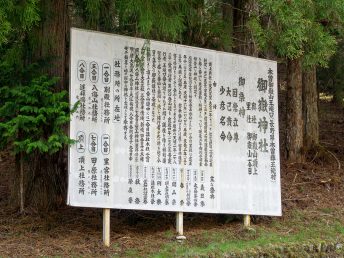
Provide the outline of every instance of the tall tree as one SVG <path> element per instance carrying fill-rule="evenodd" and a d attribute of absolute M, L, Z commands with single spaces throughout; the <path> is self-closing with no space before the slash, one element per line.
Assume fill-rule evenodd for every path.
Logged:
<path fill-rule="evenodd" d="M 233 51 L 240 54 L 258 57 L 258 47 L 252 34 L 252 28 L 249 26 L 251 17 L 257 17 L 259 8 L 257 0 L 237 0 L 239 1 L 234 1 L 233 6 L 233 15 L 234 23 L 233 28 L 234 26 L 233 33 L 233 39 L 234 43 Z"/>
<path fill-rule="evenodd" d="M 222 3 L 222 15 L 224 24 L 226 29 L 225 32 L 231 38 L 232 38 L 234 29 L 234 0 L 224 0 Z M 227 44 L 224 46 L 224 50 L 230 52 L 232 52 L 232 44 Z"/>
<path fill-rule="evenodd" d="M 296 162 L 303 162 L 303 138 L 304 132 L 302 110 L 302 73 L 301 62 L 299 58 L 295 59 L 289 59 L 287 63 L 287 104 L 286 109 L 287 117 L 286 131 L 287 129 L 286 137 L 286 146 L 287 156 L 289 161 Z"/>
<path fill-rule="evenodd" d="M 68 30 L 68 23 L 67 0 L 41 0 L 39 3 L 40 14 L 41 20 L 38 26 L 35 27 L 29 35 L 28 40 L 29 46 L 27 58 L 28 62 L 41 62 L 49 64 L 42 67 L 42 72 L 59 78 L 58 84 L 60 89 L 68 89 L 68 83 L 66 69 L 67 47 L 67 42 L 66 38 Z"/>
<path fill-rule="evenodd" d="M 0 88 L 3 92 L 0 95 L 0 106 L 1 110 L 6 103 L 5 91 L 4 93 L 3 88 L 18 85 L 26 77 L 23 71 L 25 66 L 24 61 L 24 43 L 27 33 L 40 21 L 39 10 L 37 1 L 23 2 L 19 3 L 13 0 L 2 0 L 0 6 Z M 20 167 L 21 161 L 22 159 L 18 151 L 16 154 L 16 172 L 14 176 L 20 184 L 18 184 L 14 187 L 11 190 L 13 198 L 12 202 L 19 206 L 22 212 L 24 206 L 23 171 Z M 6 148 L 8 137 L 3 135 L 7 131 L 3 124 L 0 128 L 0 145 L 1 149 Z M 4 113 L 4 109 L 0 118 L 0 123 L 2 124 L 7 121 Z"/>
<path fill-rule="evenodd" d="M 35 0 L 25 1 L 8 1 L 2 1 L 0 8 L 0 15 L 3 22 L 0 26 L 1 35 L 0 52 L 0 64 L 1 68 L 0 75 L 0 122 L 1 148 L 11 144 L 11 149 L 16 155 L 17 168 L 14 175 L 14 184 L 12 188 L 12 200 L 19 205 L 22 212 L 25 203 L 38 207 L 42 206 L 47 207 L 56 195 L 57 189 L 60 195 L 64 191 L 62 181 L 55 180 L 61 175 L 56 176 L 56 172 L 50 173 L 49 171 L 59 171 L 56 161 L 50 154 L 54 153 L 70 142 L 61 126 L 69 121 L 69 105 L 67 101 L 66 92 L 56 92 L 63 88 L 65 65 L 64 60 L 57 65 L 43 66 L 41 61 L 52 55 L 56 60 L 65 58 L 65 52 L 58 52 L 56 48 L 50 47 L 56 44 L 61 44 L 58 32 L 60 28 L 57 24 L 62 24 L 56 13 L 50 14 L 42 20 L 41 11 L 44 3 Z M 52 34 L 48 28 L 37 27 L 55 19 L 54 24 L 51 28 Z M 45 72 L 53 76 L 59 76 L 60 80 L 52 79 L 42 76 Z M 30 162 L 24 162 L 30 155 Z M 59 1 L 55 8 L 63 1 Z M 54 38 L 53 43 L 49 38 Z"/>
<path fill-rule="evenodd" d="M 231 1 L 224 2 L 220 1 L 211 1 L 195 0 L 189 2 L 189 6 L 184 16 L 186 26 L 181 43 L 188 45 L 213 49 L 225 51 L 229 51 L 232 47 L 233 41 L 232 43 L 233 20 L 232 11 L 233 7 L 230 3 Z"/>
<path fill-rule="evenodd" d="M 319 142 L 319 123 L 318 100 L 319 99 L 317 85 L 317 66 L 327 67 L 328 62 L 335 51 L 335 41 L 342 32 L 343 28 L 342 27 L 344 19 L 344 7 L 342 1 L 330 1 L 318 0 L 313 2 L 313 4 L 306 14 L 307 19 L 311 21 L 308 26 L 307 34 L 308 42 L 304 45 L 305 53 L 303 63 L 303 105 L 304 127 L 304 147 L 305 152 L 318 146 Z"/>
<path fill-rule="evenodd" d="M 31 63 L 42 63 L 39 73 L 58 78 L 56 84 L 55 91 L 68 90 L 68 59 L 67 36 L 69 32 L 68 27 L 68 21 L 67 0 L 41 0 L 38 5 L 40 12 L 41 21 L 31 32 L 27 38 L 27 46 L 26 62 Z M 27 203 L 38 209 L 45 210 L 53 208 L 64 199 L 67 186 L 66 182 L 67 174 L 67 149 L 63 148 L 55 153 L 36 153 L 27 172 L 26 193 Z"/>
<path fill-rule="evenodd" d="M 303 86 L 302 91 L 303 112 L 304 124 L 304 147 L 306 151 L 315 147 L 319 144 L 319 125 L 318 98 L 318 94 L 316 74 L 316 68 L 315 66 L 307 68 L 303 71 L 302 78 L 302 82 Z"/>
<path fill-rule="evenodd" d="M 335 52 L 336 44 L 335 38 L 330 30 L 324 27 L 323 22 L 319 17 L 325 17 L 329 20 L 332 20 L 334 14 L 338 15 L 336 24 L 342 22 L 343 17 L 341 13 L 341 9 L 336 9 L 340 4 L 341 0 L 328 1 L 320 0 L 315 1 L 305 0 L 283 1 L 285 0 L 259 0 L 259 5 L 260 15 L 252 18 L 250 24 L 254 31 L 261 50 L 273 49 L 277 56 L 285 59 L 288 66 L 287 85 L 287 106 L 286 153 L 289 161 L 296 162 L 302 161 L 304 157 L 304 132 L 308 134 L 309 130 L 316 128 L 309 125 L 309 122 L 316 123 L 317 109 L 313 107 L 303 106 L 308 109 L 307 113 L 309 116 L 306 121 L 306 126 L 304 129 L 304 121 L 302 100 L 304 99 L 309 105 L 314 105 L 316 101 L 307 99 L 317 94 L 306 94 L 303 98 L 302 89 L 302 67 L 306 68 L 313 67 L 318 65 L 325 66 L 331 56 Z M 308 87 L 306 92 L 314 92 L 315 85 L 313 81 L 308 81 L 309 76 L 304 76 L 304 82 Z M 321 12 L 325 5 L 329 9 L 325 12 Z M 318 134 L 312 132 L 313 137 L 318 137 Z M 315 143 L 318 141 L 314 139 L 310 141 L 305 141 Z M 332 1 L 332 5 L 327 3 Z"/>

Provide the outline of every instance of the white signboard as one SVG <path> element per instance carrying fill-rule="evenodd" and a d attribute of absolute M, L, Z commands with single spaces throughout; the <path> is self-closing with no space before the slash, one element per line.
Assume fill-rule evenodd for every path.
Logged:
<path fill-rule="evenodd" d="M 281 215 L 277 85 L 277 62 L 210 50 L 116 35 L 72 29 L 71 34 L 70 95 L 71 106 L 79 100 L 77 112 L 73 115 L 70 127 L 70 137 L 77 140 L 76 144 L 70 147 L 69 158 L 69 177 L 68 204 L 74 206 L 111 208 L 193 212 L 274 215 Z"/>

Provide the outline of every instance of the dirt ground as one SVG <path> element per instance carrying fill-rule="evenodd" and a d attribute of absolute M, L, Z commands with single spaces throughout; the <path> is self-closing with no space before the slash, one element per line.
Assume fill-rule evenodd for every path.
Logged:
<path fill-rule="evenodd" d="M 102 235 L 102 210 L 64 207 L 54 213 L 46 214 L 29 213 L 23 216 L 8 207 L 8 175 L 14 171 L 13 160 L 7 153 L 3 152 L 0 157 L 0 256 L 20 257 L 25 256 L 35 257 L 40 256 L 76 256 L 80 257 L 121 256 L 130 256 L 130 249 L 135 249 L 142 257 L 160 250 L 165 242 L 174 241 L 174 214 L 163 212 L 149 212 L 113 210 L 111 214 L 111 240 L 112 244 L 110 248 L 104 248 L 101 241 Z M 253 217 L 253 224 L 257 227 L 268 227 L 272 220 L 287 224 L 295 210 L 307 211 L 308 217 L 303 218 L 304 220 L 315 219 L 329 210 L 336 211 L 329 215 L 343 218 L 344 210 L 344 109 L 336 106 L 329 102 L 320 102 L 320 143 L 322 147 L 309 153 L 307 157 L 307 161 L 301 164 L 289 164 L 285 162 L 282 153 L 281 172 L 283 214 L 282 218 L 258 217 Z M 222 230 L 240 234 L 242 227 L 241 216 L 186 214 L 184 228 L 187 238 L 201 239 L 196 236 Z M 283 137 L 283 125 L 281 125 L 281 140 Z"/>

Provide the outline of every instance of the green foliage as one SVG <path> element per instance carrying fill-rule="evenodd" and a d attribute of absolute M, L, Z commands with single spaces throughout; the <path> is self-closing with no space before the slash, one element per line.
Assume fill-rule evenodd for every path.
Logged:
<path fill-rule="evenodd" d="M 343 4 L 342 0 L 335 0 L 331 1 L 323 0 L 291 0 L 287 1 L 283 0 L 259 0 L 259 5 L 260 15 L 252 17 L 249 24 L 262 51 L 272 48 L 278 56 L 290 59 L 302 58 L 304 66 L 308 67 L 316 65 L 326 66 L 331 56 L 335 53 L 336 47 L 336 40 L 335 36 L 339 34 L 344 23 L 344 17 Z"/>
<path fill-rule="evenodd" d="M 184 16 L 188 6 L 187 1 L 181 0 L 169 1 L 171 0 L 117 0 L 119 25 L 118 30 L 123 32 L 127 31 L 131 34 L 133 31 L 135 36 L 141 36 L 147 38 L 170 40 L 174 41 L 178 39 L 185 28 L 184 20 Z"/>
<path fill-rule="evenodd" d="M 314 23 L 309 25 L 306 35 L 307 37 L 307 42 L 304 47 L 305 53 L 303 60 L 303 64 L 306 68 L 314 65 L 318 65 L 322 67 L 327 67 L 329 61 L 331 57 L 336 51 L 337 43 L 336 38 L 325 30 L 322 25 L 318 23 Z"/>
<path fill-rule="evenodd" d="M 8 21 L 7 16 L 7 8 L 3 7 L 1 8 L 0 9 L 0 45 L 7 42 L 7 36 L 9 35 L 11 28 L 11 23 Z"/>
<path fill-rule="evenodd" d="M 261 26 L 259 17 L 257 15 L 253 15 L 247 22 L 247 26 L 249 27 L 252 32 L 253 35 L 257 42 L 257 45 L 260 50 L 267 50 L 268 48 L 268 38 L 269 34 L 272 34 L 272 31 L 265 31 L 263 27 Z"/>
<path fill-rule="evenodd" d="M 334 35 L 338 35 L 342 37 L 343 37 L 344 29 L 343 25 L 344 9 L 344 5 L 343 0 L 318 0 L 317 3 L 317 20 L 322 24 Z"/>
<path fill-rule="evenodd" d="M 75 0 L 77 12 L 84 20 L 87 28 L 111 32 L 133 36 L 136 36 L 154 39 L 177 40 L 185 28 L 184 21 L 184 16 L 187 5 L 187 1 L 178 0 L 173 1 L 165 0 L 92 0 Z"/>
<path fill-rule="evenodd" d="M 33 27 L 37 25 L 40 20 L 39 0 L 28 0 L 24 1 L 6 0 L 0 0 L 0 149 L 12 144 L 14 154 L 22 152 L 29 154 L 34 152 L 47 153 L 51 154 L 61 149 L 64 145 L 72 142 L 64 132 L 63 127 L 70 119 L 70 112 L 67 95 L 67 92 L 54 92 L 54 86 L 58 79 L 50 79 L 40 74 L 40 67 L 36 64 L 29 64 L 25 63 L 27 49 L 26 44 L 27 36 Z"/>
<path fill-rule="evenodd" d="M 227 48 L 232 44 L 231 37 L 227 27 L 229 25 L 224 22 L 222 15 L 222 1 L 209 1 L 193 0 L 189 1 L 177 0 L 173 1 L 165 0 L 95 0 L 75 0 L 78 14 L 86 21 L 86 28 L 88 28 L 132 36 L 165 41 L 182 43 L 184 44 L 217 49 L 223 49 Z"/>
<path fill-rule="evenodd" d="M 269 41 L 264 45 L 275 48 L 278 55 L 292 59 L 300 57 L 304 53 L 303 48 L 303 44 L 306 40 L 306 24 L 307 22 L 303 16 L 304 5 L 302 7 L 302 0 L 297 0 L 290 2 L 282 0 L 260 0 L 260 10 L 264 16 L 268 16 L 269 20 L 266 28 L 261 28 L 259 32 L 266 30 L 266 34 L 265 39 Z M 260 36 L 256 34 L 255 36 Z"/>
<path fill-rule="evenodd" d="M 222 1 L 210 1 L 192 0 L 194 1 L 189 1 L 189 5 L 186 11 L 185 16 L 186 29 L 184 33 L 183 42 L 184 44 L 216 49 L 222 50 L 227 49 L 232 45 L 232 35 L 228 31 L 230 30 L 226 27 L 233 25 L 227 23 L 223 20 L 222 5 Z"/>
<path fill-rule="evenodd" d="M 28 31 L 35 25 L 40 21 L 39 9 L 38 5 L 40 0 L 28 0 L 24 1 L 6 0 L 0 0 L 0 47 L 4 44 L 9 43 L 11 39 L 17 41 L 22 38 L 24 33 Z"/>
<path fill-rule="evenodd" d="M 29 33 L 33 26 L 37 25 L 40 20 L 38 4 L 40 4 L 38 0 L 19 1 L 9 0 L 0 0 L 0 88 L 4 85 L 14 85 L 23 82 L 26 72 L 32 74 L 34 66 L 32 65 L 24 64 L 26 47 L 25 41 L 27 33 Z"/>
<path fill-rule="evenodd" d="M 110 32 L 114 32 L 118 24 L 116 17 L 117 13 L 116 9 L 117 5 L 117 1 L 113 0 L 74 0 L 75 5 L 76 9 L 76 16 L 80 16 L 85 22 L 86 28 L 89 29 L 100 30 Z"/>
<path fill-rule="evenodd" d="M 72 143 L 68 136 L 63 132 L 63 125 L 67 124 L 70 120 L 70 111 L 66 91 L 54 93 L 53 88 L 58 79 L 49 79 L 45 76 L 40 76 L 29 81 L 27 85 L 4 86 L 0 88 L 0 100 L 2 104 L 0 106 L 0 136 L 1 138 L 0 147 L 3 148 L 9 144 L 13 145 L 14 153 L 24 152 L 29 154 L 35 151 L 42 153 L 53 153 L 61 149 L 64 145 Z"/>
<path fill-rule="evenodd" d="M 340 104 L 344 105 L 344 62 L 343 63 L 344 57 L 344 44 L 342 41 L 339 45 L 337 53 L 332 57 L 329 63 L 329 67 L 326 69 L 319 69 L 317 73 L 320 89 L 320 91 L 333 95 L 335 101 Z"/>

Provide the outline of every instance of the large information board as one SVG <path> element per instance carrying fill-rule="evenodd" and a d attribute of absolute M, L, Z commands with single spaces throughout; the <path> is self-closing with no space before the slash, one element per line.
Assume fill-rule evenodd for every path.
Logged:
<path fill-rule="evenodd" d="M 78 29 L 71 29 L 70 94 L 71 106 L 78 101 L 79 105 L 70 122 L 70 137 L 78 141 L 69 148 L 69 171 L 68 204 L 74 206 L 111 208 L 193 212 L 274 215 L 281 215 L 277 83 L 277 63 L 272 61 L 210 50 Z"/>

